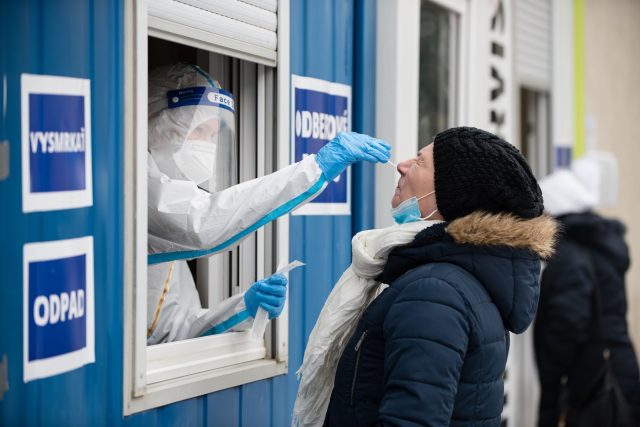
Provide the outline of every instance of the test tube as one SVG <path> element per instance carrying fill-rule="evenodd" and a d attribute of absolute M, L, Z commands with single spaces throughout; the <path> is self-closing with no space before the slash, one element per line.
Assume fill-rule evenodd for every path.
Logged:
<path fill-rule="evenodd" d="M 267 325 L 269 320 L 268 317 L 268 313 L 260 306 L 257 310 L 253 325 L 250 334 L 251 338 L 255 340 L 262 340 Z M 298 267 L 306 265 L 300 261 L 296 260 L 284 266 L 279 268 L 274 274 L 280 273 L 281 274 L 286 274 L 292 270 Z"/>

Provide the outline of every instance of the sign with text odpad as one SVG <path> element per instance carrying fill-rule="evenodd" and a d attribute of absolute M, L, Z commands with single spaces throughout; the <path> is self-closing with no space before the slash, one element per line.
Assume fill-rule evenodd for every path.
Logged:
<path fill-rule="evenodd" d="M 292 97 L 291 138 L 293 162 L 298 162 L 308 155 L 317 153 L 322 147 L 339 133 L 351 130 L 351 86 L 313 78 L 292 75 Z M 292 212 L 292 215 L 350 215 L 351 184 L 351 171 L 348 167 L 347 170 L 330 182 L 321 194 L 307 204 Z"/>
<path fill-rule="evenodd" d="M 21 135 L 23 212 L 58 210 L 91 206 L 92 200 L 91 122 L 90 80 L 76 78 L 40 75 L 21 74 Z"/>
<path fill-rule="evenodd" d="M 24 382 L 47 377 L 70 371 L 95 361 L 94 330 L 94 281 L 93 236 L 81 238 L 25 244 L 23 248 L 23 352 Z"/>

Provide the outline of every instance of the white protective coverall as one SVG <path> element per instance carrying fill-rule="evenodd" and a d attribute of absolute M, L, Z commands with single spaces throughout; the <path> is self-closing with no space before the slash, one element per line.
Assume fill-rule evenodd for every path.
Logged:
<path fill-rule="evenodd" d="M 254 230 L 316 197 L 327 186 L 327 180 L 313 155 L 264 177 L 233 185 L 233 155 L 235 151 L 234 108 L 232 96 L 226 92 L 200 68 L 189 64 L 179 64 L 155 70 L 150 76 L 149 87 L 148 225 L 149 253 L 147 310 L 148 344 L 187 339 L 207 333 L 219 333 L 229 329 L 240 330 L 250 327 L 251 319 L 245 307 L 243 295 L 234 296 L 215 307 L 203 309 L 186 260 L 231 249 Z M 184 153 L 185 141 L 207 138 L 216 151 L 207 151 L 206 145 L 197 143 L 192 146 L 205 151 Z M 215 132 L 201 132 L 199 125 L 213 122 Z"/>

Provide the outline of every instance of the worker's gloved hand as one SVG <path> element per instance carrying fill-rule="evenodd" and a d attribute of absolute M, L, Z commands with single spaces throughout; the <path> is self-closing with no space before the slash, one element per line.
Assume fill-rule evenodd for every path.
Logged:
<path fill-rule="evenodd" d="M 244 296 L 245 304 L 250 315 L 255 318 L 258 307 L 261 307 L 269 313 L 269 318 L 274 318 L 279 316 L 283 310 L 286 299 L 286 288 L 288 281 L 284 275 L 280 274 L 275 274 L 267 278 L 260 280 L 251 286 Z"/>
<path fill-rule="evenodd" d="M 389 160 L 391 146 L 384 141 L 365 135 L 352 132 L 339 133 L 334 139 L 333 139 L 320 149 L 316 156 L 317 162 L 327 180 L 332 180 L 345 170 L 348 166 L 356 162 L 363 160 L 371 162 L 378 162 L 385 163 Z"/>

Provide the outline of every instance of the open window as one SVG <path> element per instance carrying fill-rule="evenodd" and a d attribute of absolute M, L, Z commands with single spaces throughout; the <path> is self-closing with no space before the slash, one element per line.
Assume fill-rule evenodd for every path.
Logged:
<path fill-rule="evenodd" d="M 146 5 L 144 1 L 128 3 L 125 12 L 126 36 L 125 90 L 126 131 L 125 176 L 125 252 L 127 259 L 125 263 L 124 414 L 128 414 L 286 373 L 288 344 L 286 311 L 269 325 L 263 342 L 251 340 L 248 332 L 229 332 L 150 346 L 146 344 L 147 326 L 147 83 L 149 71 L 161 65 L 186 62 L 197 65 L 211 75 L 235 98 L 237 146 L 235 160 L 236 182 L 242 182 L 271 173 L 289 163 L 288 124 L 288 1 L 256 0 L 244 3 L 213 0 L 157 0 Z M 275 270 L 277 261 L 288 258 L 288 223 L 286 217 L 257 230 L 230 251 L 189 261 L 202 308 L 214 307 L 229 297 L 242 293 L 257 280 L 269 275 Z"/>
<path fill-rule="evenodd" d="M 419 90 L 418 141 L 418 148 L 420 149 L 431 143 L 436 134 L 448 128 L 455 126 L 458 121 L 456 108 L 460 102 L 457 95 L 459 88 L 458 75 L 460 40 L 460 14 L 445 5 L 428 0 L 422 0 L 420 11 L 420 45 Z"/>

